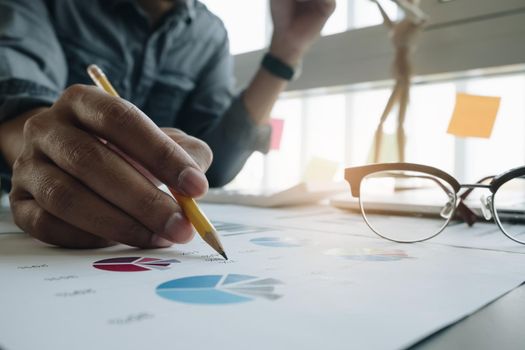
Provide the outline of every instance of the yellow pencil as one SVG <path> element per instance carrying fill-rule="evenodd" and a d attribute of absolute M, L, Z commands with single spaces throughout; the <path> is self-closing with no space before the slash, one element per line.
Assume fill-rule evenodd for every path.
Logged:
<path fill-rule="evenodd" d="M 187 218 L 188 218 L 204 241 L 209 244 L 212 248 L 227 260 L 227 256 L 225 253 L 217 232 L 215 228 L 200 209 L 194 199 L 179 195 L 172 190 L 174 189 L 168 188 L 173 195 L 182 209 Z M 112 96 L 119 97 L 117 92 L 99 67 L 95 65 L 90 65 L 87 70 L 89 75 L 96 85 Z"/>

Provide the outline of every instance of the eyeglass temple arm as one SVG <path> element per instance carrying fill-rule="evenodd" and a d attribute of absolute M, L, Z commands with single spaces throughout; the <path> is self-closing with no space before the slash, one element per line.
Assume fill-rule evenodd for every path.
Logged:
<path fill-rule="evenodd" d="M 462 195 L 455 212 L 457 217 L 464 221 L 470 227 L 474 225 L 477 220 L 477 216 L 463 201 L 464 199 Z M 390 174 L 396 177 L 403 177 L 422 178 L 431 180 L 437 184 L 447 195 L 451 194 L 448 188 L 443 185 L 440 181 L 435 178 L 430 176 L 416 175 Z M 479 181 L 482 182 L 488 179 L 486 178 Z M 470 193 L 472 189 L 469 189 L 469 193 Z"/>

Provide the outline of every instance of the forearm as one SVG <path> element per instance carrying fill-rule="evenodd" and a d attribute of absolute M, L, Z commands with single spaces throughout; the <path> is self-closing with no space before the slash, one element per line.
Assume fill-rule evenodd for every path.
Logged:
<path fill-rule="evenodd" d="M 317 0 L 309 1 L 287 0 L 270 0 L 270 6 L 274 28 L 270 50 L 271 54 L 290 66 L 296 67 L 304 54 L 319 35 L 323 26 L 335 9 L 335 0 Z M 277 77 L 264 70 L 260 69 L 244 93 L 244 102 L 249 113 L 255 123 L 262 124 L 266 122 L 272 107 L 281 92 L 286 86 L 286 80 Z"/>
<path fill-rule="evenodd" d="M 249 114 L 255 123 L 260 124 L 267 122 L 269 114 L 281 91 L 283 91 L 286 85 L 286 81 L 282 79 L 273 76 L 262 68 L 260 68 L 257 72 L 252 81 L 243 94 L 243 100 L 249 113 Z"/>
<path fill-rule="evenodd" d="M 34 115 L 47 109 L 48 108 L 35 108 L 15 118 L 0 124 L 0 154 L 9 166 L 11 167 L 22 150 L 23 146 L 23 131 L 25 123 L 28 119 Z"/>
<path fill-rule="evenodd" d="M 271 110 L 279 95 L 286 87 L 287 81 L 272 74 L 261 67 L 257 72 L 249 85 L 246 89 L 243 95 L 243 101 L 250 116 L 256 124 L 263 124 L 267 122 Z M 297 66 L 301 59 L 303 52 L 301 49 L 292 47 L 285 42 L 277 42 L 273 41 L 269 51 L 272 55 L 278 58 L 285 63 L 293 67 Z"/>

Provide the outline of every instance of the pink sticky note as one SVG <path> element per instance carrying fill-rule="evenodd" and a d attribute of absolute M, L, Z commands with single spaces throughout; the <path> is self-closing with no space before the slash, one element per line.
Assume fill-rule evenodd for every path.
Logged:
<path fill-rule="evenodd" d="M 272 129 L 270 146 L 270 150 L 279 150 L 281 142 L 283 132 L 284 124 L 284 120 L 282 119 L 270 119 L 270 124 Z"/>

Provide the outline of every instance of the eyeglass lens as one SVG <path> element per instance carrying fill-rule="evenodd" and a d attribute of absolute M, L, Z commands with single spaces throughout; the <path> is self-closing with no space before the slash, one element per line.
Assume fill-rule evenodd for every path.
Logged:
<path fill-rule="evenodd" d="M 492 199 L 495 217 L 497 222 L 504 233 L 510 238 L 521 243 L 525 243 L 525 177 L 517 177 L 505 183 L 497 190 Z"/>
<path fill-rule="evenodd" d="M 372 230 L 384 238 L 400 242 L 415 242 L 428 239 L 436 235 L 443 230 L 450 220 L 456 206 L 457 199 L 454 191 L 448 183 L 430 174 L 413 171 L 382 171 L 367 175 L 361 182 L 360 193 L 360 203 L 363 217 Z M 387 214 L 383 211 L 387 209 Z"/>

